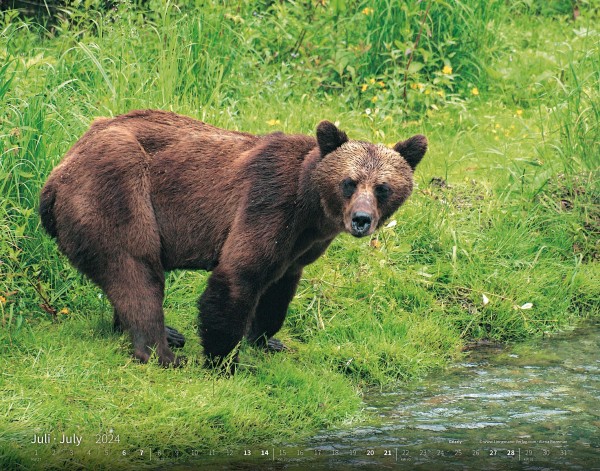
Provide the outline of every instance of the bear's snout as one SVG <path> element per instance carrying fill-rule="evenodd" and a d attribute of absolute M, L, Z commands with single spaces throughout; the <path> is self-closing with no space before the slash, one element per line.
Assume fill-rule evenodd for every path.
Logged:
<path fill-rule="evenodd" d="M 357 237 L 361 237 L 366 235 L 370 233 L 369 229 L 371 228 L 373 218 L 372 215 L 367 213 L 363 211 L 357 211 L 352 214 L 351 227 L 351 234 Z"/>
<path fill-rule="evenodd" d="M 379 215 L 377 209 L 377 202 L 373 192 L 368 189 L 364 188 L 356 192 L 349 203 L 344 215 L 344 222 L 347 232 L 356 237 L 363 237 L 372 234 L 376 228 L 379 219 Z"/>

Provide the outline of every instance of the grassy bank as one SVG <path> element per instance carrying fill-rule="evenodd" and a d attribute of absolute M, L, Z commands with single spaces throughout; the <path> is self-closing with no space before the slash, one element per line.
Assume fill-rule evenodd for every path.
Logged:
<path fill-rule="evenodd" d="M 150 466 L 148 451 L 165 453 L 174 462 L 211 449 L 292 441 L 320 429 L 360 422 L 362 388 L 412 381 L 457 358 L 466 344 L 483 339 L 511 342 L 555 332 L 599 312 L 600 158 L 600 32 L 597 28 L 599 2 L 581 2 L 577 20 L 563 2 L 458 2 L 450 8 L 441 2 L 358 2 L 249 2 L 147 3 L 146 9 L 121 1 L 111 10 L 66 9 L 44 24 L 3 11 L 0 25 L 0 468 L 12 469 L 91 466 L 110 468 L 117 455 L 122 466 Z M 232 379 L 219 378 L 193 363 L 175 371 L 131 362 L 129 339 L 111 332 L 112 310 L 100 291 L 72 269 L 40 227 L 37 211 L 38 194 L 49 172 L 96 116 L 111 116 L 136 108 L 159 108 L 180 112 L 223 127 L 262 134 L 276 130 L 312 134 L 320 119 L 337 120 L 350 137 L 390 144 L 418 132 L 429 137 L 430 150 L 415 175 L 418 188 L 390 225 L 368 241 L 341 235 L 322 258 L 307 268 L 280 336 L 294 351 L 272 356 L 244 345 L 241 352 L 242 370 Z M 165 304 L 168 323 L 186 334 L 185 356 L 200 359 L 202 351 L 196 339 L 196 300 L 206 283 L 206 272 L 176 272 L 169 275 Z M 63 435 L 83 435 L 83 447 L 31 446 L 33 434 Z M 104 434 L 119 435 L 119 443 L 96 443 Z"/>

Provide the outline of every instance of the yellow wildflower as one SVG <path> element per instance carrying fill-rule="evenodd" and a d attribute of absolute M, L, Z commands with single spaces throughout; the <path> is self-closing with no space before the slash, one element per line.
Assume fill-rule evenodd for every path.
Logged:
<path fill-rule="evenodd" d="M 377 96 L 373 96 L 371 99 L 371 100 L 374 104 L 377 100 L 378 99 Z"/>
<path fill-rule="evenodd" d="M 375 11 L 371 8 L 367 7 L 362 10 L 362 14 L 367 15 L 367 16 L 372 14 Z"/>
<path fill-rule="evenodd" d="M 68 308 L 64 308 L 60 310 L 60 313 L 64 315 L 68 315 L 69 314 L 69 310 Z"/>
<path fill-rule="evenodd" d="M 370 80 L 369 78 L 369 83 L 372 84 L 373 84 L 377 81 L 373 78 L 371 78 Z"/>
<path fill-rule="evenodd" d="M 518 109 L 517 108 L 516 113 L 518 116 L 522 116 L 523 112 L 523 110 L 522 109 Z"/>
<path fill-rule="evenodd" d="M 280 124 L 280 120 L 276 119 L 272 119 L 265 122 L 270 126 L 274 126 Z"/>
<path fill-rule="evenodd" d="M 452 74 L 452 67 L 445 65 L 442 70 L 442 73 L 446 75 Z"/>
<path fill-rule="evenodd" d="M 361 91 L 364 92 L 367 90 L 368 86 L 367 84 L 363 84 L 361 87 Z"/>
<path fill-rule="evenodd" d="M 479 91 L 477 87 L 473 87 L 475 88 L 472 88 L 471 93 L 472 95 L 477 96 L 479 95 Z"/>
<path fill-rule="evenodd" d="M 415 89 L 417 88 L 417 84 L 415 83 L 413 83 L 409 86 L 411 86 L 411 89 Z"/>
<path fill-rule="evenodd" d="M 4 296 L 0 296 L 0 304 L 2 304 L 6 303 L 6 298 Z"/>
<path fill-rule="evenodd" d="M 385 87 L 385 83 L 383 81 L 380 81 L 376 83 L 381 87 Z"/>

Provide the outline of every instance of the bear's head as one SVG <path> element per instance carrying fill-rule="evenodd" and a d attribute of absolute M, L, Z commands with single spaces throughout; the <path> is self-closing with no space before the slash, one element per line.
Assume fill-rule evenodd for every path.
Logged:
<path fill-rule="evenodd" d="M 398 209 L 411 194 L 413 186 L 413 171 L 424 155 L 427 149 L 427 139 L 421 135 L 416 135 L 405 141 L 398 142 L 391 150 L 385 146 L 359 141 L 349 140 L 346 134 L 329 121 L 322 121 L 317 128 L 317 140 L 320 151 L 320 159 L 314 170 L 313 177 L 318 189 L 322 206 L 328 218 L 337 223 L 340 230 L 348 232 L 354 236 L 361 237 L 372 234 L 375 229 L 379 227 Z"/>

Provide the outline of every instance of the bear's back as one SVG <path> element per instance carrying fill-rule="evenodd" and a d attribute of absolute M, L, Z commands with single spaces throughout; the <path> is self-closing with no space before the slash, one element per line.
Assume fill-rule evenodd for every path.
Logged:
<path fill-rule="evenodd" d="M 252 134 L 222 129 L 189 117 L 166 111 L 148 109 L 150 110 L 135 110 L 111 119 L 101 118 L 94 121 L 88 133 L 94 135 L 112 127 L 131 132 L 136 138 L 142 147 L 150 156 L 154 156 L 171 147 L 175 153 L 181 153 L 181 150 L 189 151 L 191 145 L 194 150 L 202 149 L 202 144 L 210 144 L 211 148 L 220 143 L 231 150 L 236 147 L 242 151 L 253 146 L 259 138 Z"/>

